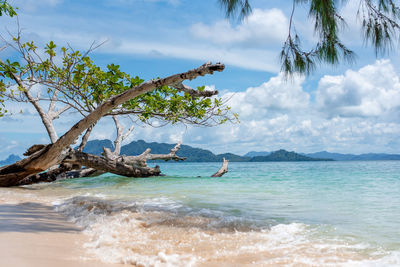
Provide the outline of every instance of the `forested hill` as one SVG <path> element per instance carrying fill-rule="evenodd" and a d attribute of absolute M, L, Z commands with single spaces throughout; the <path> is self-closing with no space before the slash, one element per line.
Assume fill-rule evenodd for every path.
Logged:
<path fill-rule="evenodd" d="M 306 156 L 313 157 L 325 158 L 329 158 L 340 161 L 364 161 L 385 160 L 400 160 L 400 155 L 396 154 L 376 153 L 369 153 L 357 155 L 352 154 L 348 154 L 332 153 L 326 151 L 322 151 L 320 152 L 306 154 Z"/>
<path fill-rule="evenodd" d="M 289 152 L 285 150 L 280 150 L 273 152 L 266 156 L 256 156 L 251 158 L 249 162 L 259 162 L 278 161 L 332 161 L 332 159 L 317 158 L 313 158 L 306 156 L 293 152 Z"/>
<path fill-rule="evenodd" d="M 283 150 L 276 151 L 265 157 L 250 157 L 235 155 L 237 154 L 227 153 L 216 155 L 208 150 L 193 147 L 183 144 L 177 154 L 182 157 L 186 157 L 185 162 L 221 162 L 224 157 L 232 162 L 267 161 L 305 161 L 328 160 L 326 159 L 317 159 L 300 155 L 294 152 L 290 152 Z M 158 143 L 156 142 L 148 143 L 142 140 L 134 141 L 121 147 L 121 154 L 126 155 L 138 155 L 144 152 L 147 148 L 151 149 L 152 153 L 161 154 L 169 153 L 170 149 L 176 145 L 174 144 Z M 86 152 L 100 155 L 103 151 L 103 146 L 109 148 L 113 149 L 113 143 L 109 140 L 94 140 L 88 142 L 84 150 Z"/>
<path fill-rule="evenodd" d="M 264 151 L 258 152 L 252 151 L 242 156 L 230 153 L 226 153 L 217 155 L 208 150 L 193 147 L 186 145 L 182 145 L 178 153 L 179 156 L 187 158 L 186 162 L 221 162 L 223 157 L 224 157 L 232 162 L 263 162 L 286 161 L 328 161 L 332 160 L 339 161 L 358 160 L 362 161 L 377 160 L 400 160 L 400 155 L 396 154 L 376 154 L 372 153 L 359 155 L 349 154 L 332 153 L 324 151 L 309 154 L 290 152 L 284 150 L 280 150 L 273 152 L 268 152 Z M 161 153 L 159 154 L 169 153 L 170 149 L 176 144 L 157 143 L 157 142 L 148 143 L 142 140 L 134 141 L 129 144 L 122 146 L 122 154 L 129 155 L 137 155 L 142 153 L 148 148 L 152 148 L 152 153 Z M 113 143 L 109 140 L 93 140 L 88 142 L 83 152 L 100 155 L 103 151 L 103 147 L 114 149 Z M 11 155 L 6 159 L 0 162 L 0 166 L 11 164 L 21 159 L 18 155 Z"/>
<path fill-rule="evenodd" d="M 0 166 L 12 164 L 22 159 L 17 155 L 13 154 L 10 155 L 6 158 L 8 159 L 2 160 L 0 162 Z"/>
<path fill-rule="evenodd" d="M 223 154 L 217 155 L 208 150 L 198 148 L 194 148 L 190 146 L 186 145 L 181 145 L 181 149 L 179 150 L 177 154 L 182 157 L 186 157 L 185 162 L 217 162 L 222 161 L 223 156 L 224 157 L 232 162 L 241 162 L 248 161 L 251 159 L 248 157 L 244 157 L 230 153 Z M 155 142 L 148 143 L 142 140 L 138 141 L 134 141 L 128 144 L 121 147 L 121 154 L 126 155 L 138 155 L 144 152 L 147 148 L 151 149 L 152 153 L 157 154 L 165 154 L 167 153 L 176 145 L 174 144 L 159 143 Z M 84 152 L 100 155 L 103 151 L 103 147 L 113 149 L 114 146 L 110 140 L 94 140 L 88 142 L 84 150 Z"/>

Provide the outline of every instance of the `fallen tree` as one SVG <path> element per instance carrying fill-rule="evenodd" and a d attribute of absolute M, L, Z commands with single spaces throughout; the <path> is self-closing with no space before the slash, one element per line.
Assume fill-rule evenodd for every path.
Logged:
<path fill-rule="evenodd" d="M 145 82 L 137 77 L 132 77 L 120 70 L 118 65 L 111 64 L 107 66 L 108 72 L 93 64 L 88 55 L 93 46 L 84 54 L 65 47 L 61 47 L 62 57 L 56 60 L 56 45 L 52 42 L 48 43 L 43 51 L 39 51 L 33 42 L 22 43 L 19 30 L 18 35 L 12 38 L 13 43 L 8 42 L 2 37 L 5 44 L 0 51 L 11 46 L 21 58 L 13 62 L 8 59 L 0 62 L 0 118 L 8 111 L 4 107 L 4 100 L 23 102 L 32 104 L 39 116 L 52 144 L 44 145 L 34 145 L 25 154 L 26 158 L 14 164 L 0 168 L 0 186 L 10 186 L 28 184 L 43 181 L 53 181 L 59 178 L 79 177 L 108 172 L 134 177 L 144 177 L 161 174 L 158 166 L 151 168 L 147 166 L 147 160 L 161 159 L 166 160 L 184 160 L 176 155 L 180 143 L 166 155 L 151 154 L 149 149 L 137 156 L 120 156 L 121 143 L 133 129 L 132 126 L 125 135 L 117 119 L 117 115 L 135 115 L 140 121 L 151 124 L 151 119 L 156 118 L 171 123 L 180 122 L 208 126 L 209 121 L 219 124 L 230 120 L 226 114 L 230 108 L 222 108 L 224 103 L 218 98 L 209 99 L 219 93 L 215 90 L 204 90 L 203 86 L 193 89 L 181 82 L 225 69 L 224 65 L 207 63 L 196 69 L 164 78 Z M 114 151 L 104 149 L 104 157 L 87 154 L 83 150 L 96 123 L 104 116 L 113 116 L 117 129 Z M 84 117 L 59 138 L 52 122 L 70 110 L 77 112 Z M 6 0 L 0 9 L 0 17 L 3 13 L 12 17 L 17 14 Z M 82 142 L 76 150 L 70 146 L 75 143 L 84 131 Z M 42 85 L 35 97 L 32 89 Z M 43 100 L 49 102 L 47 112 L 42 104 Z M 47 97 L 41 97 L 42 91 L 47 92 Z"/>
<path fill-rule="evenodd" d="M 22 180 L 28 176 L 42 172 L 61 163 L 67 158 L 72 161 L 84 162 L 86 166 L 98 166 L 100 162 L 106 164 L 102 159 L 87 156 L 82 152 L 74 152 L 70 147 L 79 137 L 83 132 L 96 123 L 101 118 L 106 115 L 115 108 L 134 98 L 161 87 L 166 86 L 180 85 L 184 80 L 192 80 L 199 76 L 203 76 L 207 74 L 212 74 L 216 71 L 223 71 L 225 66 L 220 63 L 213 64 L 207 63 L 197 68 L 163 78 L 147 81 L 133 87 L 117 95 L 112 96 L 105 100 L 97 107 L 73 126 L 62 136 L 53 143 L 45 146 L 28 157 L 14 164 L 0 168 L 0 186 L 12 186 L 16 185 Z M 129 166 L 120 162 L 116 162 L 114 166 L 122 172 L 131 174 L 136 173 L 152 173 L 149 170 L 139 169 L 143 167 Z M 2 62 L 1 64 L 2 70 L 9 78 L 20 81 L 16 73 L 17 69 Z M 197 93 L 201 95 L 203 91 L 199 90 Z M 107 164 L 106 166 L 112 167 Z"/>

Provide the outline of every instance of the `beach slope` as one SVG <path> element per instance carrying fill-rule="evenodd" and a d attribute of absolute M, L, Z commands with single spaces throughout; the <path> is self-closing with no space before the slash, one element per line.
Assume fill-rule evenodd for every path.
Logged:
<path fill-rule="evenodd" d="M 35 202 L 11 203 L 0 202 L 0 266 L 15 266 L 19 267 L 24 266 L 34 267 L 39 266 L 43 267 L 50 266 L 64 267 L 71 266 L 83 267 L 90 266 L 119 266 L 119 264 L 107 264 L 96 261 L 85 255 L 83 245 L 86 241 L 86 237 L 78 227 L 72 223 L 67 221 L 65 217 L 55 212 L 52 207 L 44 204 Z"/>

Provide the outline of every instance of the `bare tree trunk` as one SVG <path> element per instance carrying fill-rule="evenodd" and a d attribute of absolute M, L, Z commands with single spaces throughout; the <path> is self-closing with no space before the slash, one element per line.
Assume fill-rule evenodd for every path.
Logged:
<path fill-rule="evenodd" d="M 46 172 L 35 174 L 27 177 L 22 180 L 17 184 L 18 186 L 23 185 L 28 185 L 43 182 L 52 182 L 57 180 L 66 179 L 78 178 L 87 177 L 96 174 L 98 171 L 92 168 L 85 168 L 81 169 L 81 166 L 76 166 L 73 164 L 62 163 L 59 167 L 53 169 Z M 99 175 L 103 173 L 102 171 Z"/>
<path fill-rule="evenodd" d="M 148 149 L 140 155 L 136 156 L 119 156 L 114 159 L 107 158 L 85 153 L 78 150 L 71 152 L 60 165 L 58 168 L 42 173 L 31 175 L 20 181 L 17 185 L 27 185 L 42 182 L 52 182 L 56 180 L 63 179 L 79 178 L 91 176 L 97 176 L 107 172 L 130 177 L 145 177 L 162 175 L 158 166 L 152 168 L 147 166 L 147 160 L 171 160 L 180 161 L 186 159 L 175 155 L 180 148 L 180 142 L 167 154 L 150 154 L 151 150 Z M 83 165 L 90 168 L 81 169 L 82 164 Z"/>
<path fill-rule="evenodd" d="M 66 162 L 70 162 L 79 163 L 85 166 L 99 170 L 116 174 L 129 177 L 143 177 L 156 176 L 161 173 L 160 169 L 157 165 L 155 168 L 134 166 L 126 164 L 118 160 L 110 160 L 103 157 L 98 156 L 77 151 L 71 154 L 66 160 Z"/>
<path fill-rule="evenodd" d="M 121 147 L 123 141 L 130 135 L 134 128 L 133 124 L 128 130 L 125 134 L 124 132 L 124 128 L 120 123 L 116 115 L 113 115 L 112 117 L 114 121 L 116 127 L 117 133 L 117 135 L 114 141 L 114 151 L 110 151 L 112 150 L 108 148 L 103 148 L 105 157 L 109 159 L 113 160 L 117 159 L 120 155 Z"/>
<path fill-rule="evenodd" d="M 18 85 L 23 91 L 23 93 L 31 104 L 32 104 L 38 113 L 47 132 L 51 141 L 51 143 L 55 143 L 57 141 L 58 137 L 52 121 L 57 118 L 64 112 L 70 108 L 68 105 L 56 111 L 55 109 L 58 91 L 56 90 L 54 93 L 49 105 L 49 109 L 47 113 L 43 109 L 38 102 L 39 102 L 39 97 L 40 93 L 38 93 L 38 97 L 34 98 L 31 94 L 30 91 L 32 84 L 26 87 L 22 80 L 20 76 L 14 73 L 11 73 L 12 77 Z M 0 61 L 1 64 L 5 64 L 1 60 Z"/>
<path fill-rule="evenodd" d="M 24 93 L 28 100 L 34 107 L 38 113 L 47 132 L 51 141 L 51 143 L 55 143 L 57 141 L 58 137 L 52 122 L 52 118 L 46 113 L 45 112 L 39 104 L 37 100 L 33 98 L 33 97 L 27 89 L 26 90 L 25 88 Z M 14 78 L 18 84 L 24 88 L 24 87 L 20 79 L 15 76 Z"/>
<path fill-rule="evenodd" d="M 203 76 L 207 74 L 211 74 L 215 71 L 223 71 L 225 66 L 220 63 L 215 64 L 207 63 L 195 69 L 182 73 L 173 75 L 165 78 L 147 81 L 126 91 L 119 95 L 111 97 L 87 116 L 77 123 L 67 132 L 54 143 L 43 148 L 42 150 L 38 151 L 29 157 L 21 160 L 14 164 L 0 168 L 0 186 L 13 186 L 26 177 L 30 175 L 44 171 L 49 168 L 60 163 L 71 151 L 69 147 L 83 132 L 111 110 L 131 99 L 162 86 L 177 84 L 185 80 L 191 80 L 199 76 Z"/>
<path fill-rule="evenodd" d="M 157 176 L 161 174 L 159 166 L 152 168 L 147 166 L 147 160 L 162 160 L 167 161 L 169 160 L 182 161 L 186 159 L 175 155 L 180 148 L 180 142 L 174 148 L 172 148 L 168 154 L 151 154 L 151 149 L 148 149 L 140 155 L 136 156 L 120 156 L 114 159 L 107 158 L 76 151 L 71 153 L 65 160 L 65 162 L 79 164 L 101 171 L 108 172 L 129 177 L 142 177 Z"/>
<path fill-rule="evenodd" d="M 86 131 L 83 137 L 82 138 L 81 144 L 79 146 L 77 150 L 82 152 L 85 147 L 88 141 L 90 135 L 95 125 L 91 125 Z"/>
<path fill-rule="evenodd" d="M 224 158 L 223 159 L 223 164 L 221 168 L 214 174 L 210 177 L 220 177 L 224 175 L 224 174 L 228 172 L 228 165 L 229 161 Z"/>
<path fill-rule="evenodd" d="M 180 149 L 181 143 L 178 143 L 175 147 L 171 149 L 169 154 L 151 154 L 151 149 L 149 148 L 140 155 L 136 156 L 121 156 L 120 159 L 122 161 L 126 164 L 142 167 L 147 167 L 147 161 L 150 160 L 159 160 L 170 161 L 168 160 L 182 161 L 186 159 L 187 158 L 180 157 L 176 155 L 177 151 Z"/>

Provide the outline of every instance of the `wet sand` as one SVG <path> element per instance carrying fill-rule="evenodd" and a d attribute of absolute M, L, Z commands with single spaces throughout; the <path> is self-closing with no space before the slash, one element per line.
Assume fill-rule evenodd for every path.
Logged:
<path fill-rule="evenodd" d="M 88 266 L 123 266 L 118 264 L 107 264 L 97 261 L 85 254 L 85 250 L 83 245 L 88 239 L 77 226 L 72 223 L 67 221 L 65 217 L 55 212 L 52 207 L 44 204 L 35 202 L 11 203 L 0 201 L 0 266 L 14 266 L 18 267 L 23 266 L 35 267 L 58 266 L 56 267 L 73 266 L 81 267 Z"/>

